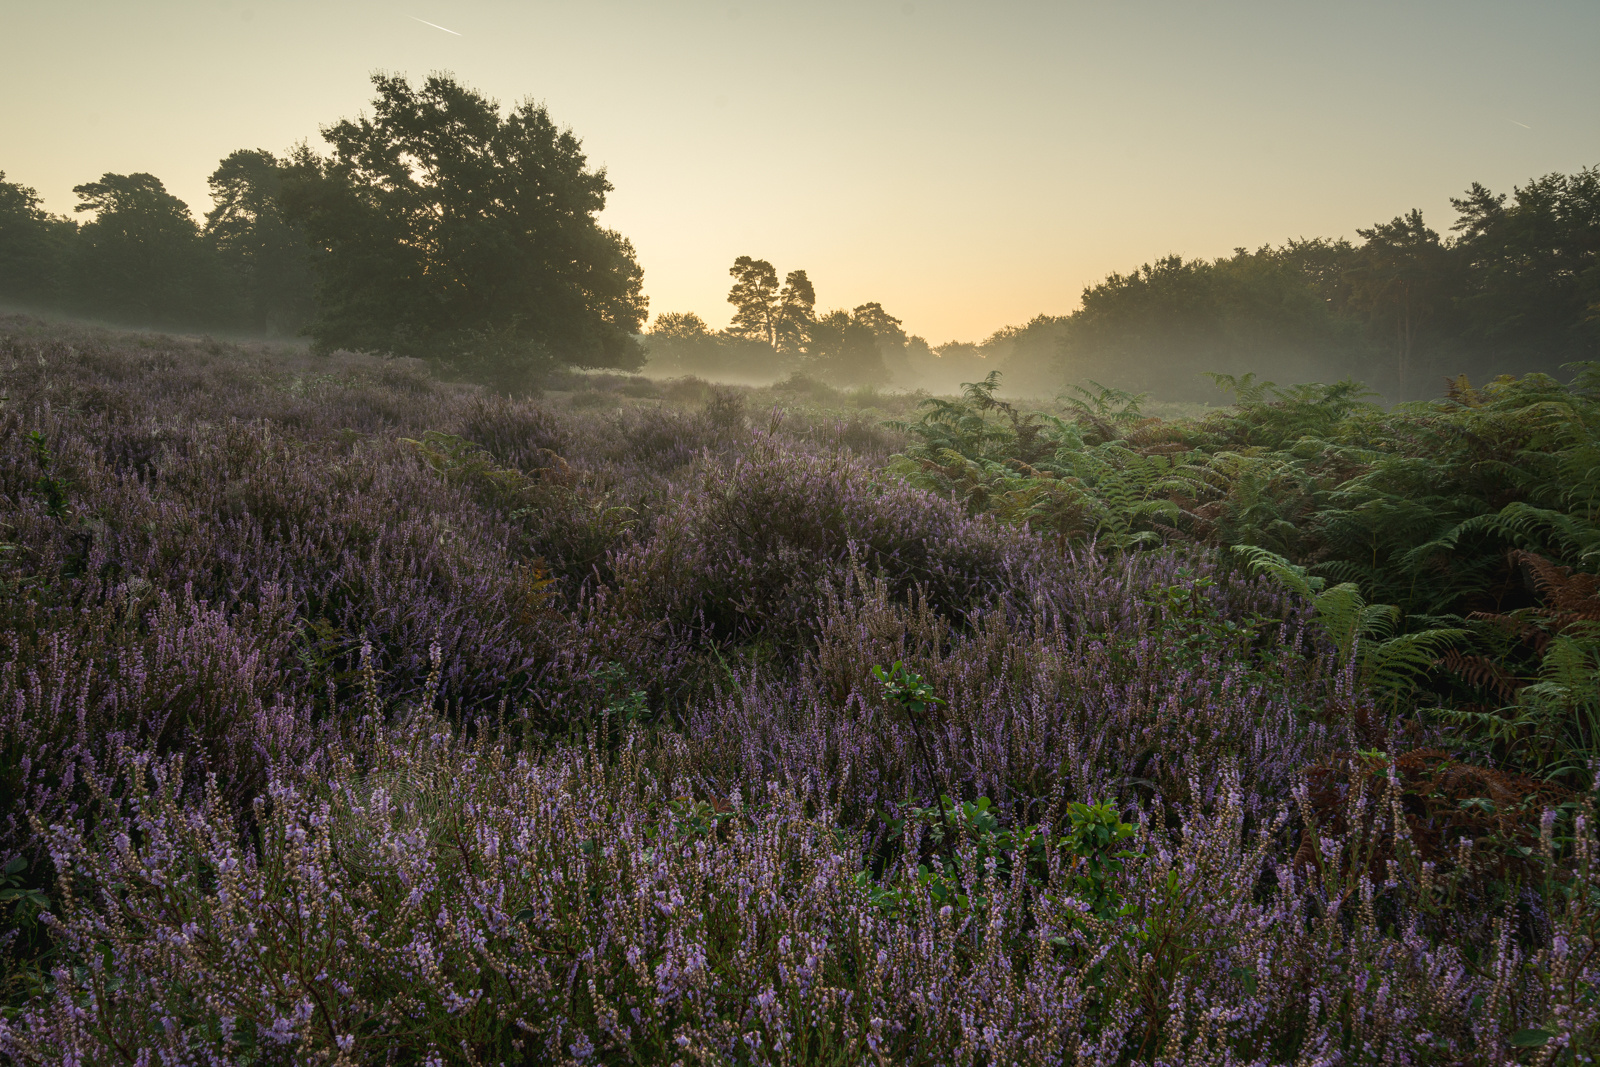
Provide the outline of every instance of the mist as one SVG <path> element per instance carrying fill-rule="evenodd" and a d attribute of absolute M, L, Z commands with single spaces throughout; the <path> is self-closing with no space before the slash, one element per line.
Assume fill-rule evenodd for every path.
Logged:
<path fill-rule="evenodd" d="M 1534 373 L 1563 376 L 1567 364 L 1600 356 L 1600 169 L 1535 175 L 1505 191 L 1467 180 L 1441 220 L 1397 202 L 1394 213 L 1346 236 L 1299 236 L 1214 258 L 1171 254 L 1116 270 L 1023 322 L 999 323 L 983 337 L 931 339 L 870 290 L 829 308 L 804 264 L 736 256 L 724 305 L 650 311 L 641 264 L 626 237 L 598 224 L 612 183 L 586 159 L 579 139 L 531 101 L 509 109 L 444 75 L 414 87 L 402 77 L 374 75 L 380 108 L 412 108 L 438 126 L 432 141 L 408 141 L 417 131 L 344 120 L 322 130 L 326 156 L 304 143 L 285 153 L 240 148 L 222 158 L 206 179 L 211 204 L 199 215 L 154 173 L 109 171 L 76 186 L 70 214 L 50 212 L 34 189 L 0 171 L 0 306 L 136 328 L 308 344 L 313 352 L 357 351 L 422 359 L 439 375 L 511 393 L 539 390 L 561 368 L 597 368 L 761 387 L 799 376 L 827 386 L 950 394 L 994 374 L 1008 397 L 1053 398 L 1084 388 L 1111 388 L 1170 402 L 1213 403 L 1224 399 L 1212 375 L 1292 383 L 1358 381 L 1389 403 L 1438 397 L 1455 382 Z M 516 140 L 563 186 L 586 236 L 547 247 L 552 230 L 509 171 L 468 190 L 458 176 L 475 152 Z M 370 168 L 369 152 L 377 144 L 415 162 L 382 174 Z M 465 116 L 487 132 L 482 146 L 451 130 Z M 586 260 L 579 273 L 552 272 L 549 262 Z"/>
<path fill-rule="evenodd" d="M 691 373 L 722 381 L 765 384 L 787 374 L 806 374 L 836 386 L 865 385 L 948 394 L 998 371 L 1006 395 L 1047 398 L 1092 384 L 1182 403 L 1222 399 L 1212 374 L 1284 384 L 1355 380 L 1392 403 L 1440 396 L 1464 375 L 1472 382 L 1535 373 L 1570 377 L 1566 364 L 1600 357 L 1600 170 L 1585 168 L 1574 174 L 1548 174 L 1499 194 L 1475 182 L 1451 202 L 1456 213 L 1443 236 L 1415 209 L 1359 230 L 1356 243 L 1342 238 L 1297 238 L 1211 260 L 1166 256 L 1084 288 L 1077 308 L 998 329 L 985 338 L 930 345 L 874 303 L 818 317 L 777 288 L 770 264 L 753 260 L 770 278 L 765 290 L 736 281 L 727 299 L 739 310 L 731 327 L 714 332 L 694 313 L 662 314 L 645 338 L 648 374 Z"/>
<path fill-rule="evenodd" d="M 0 105 L 24 117 L 1 151 L 0 275 L 0 1059 L 7 1063 L 922 1064 L 1563 1063 L 1600 1037 L 1600 168 L 1591 163 L 1593 13 L 1357 12 L 1356 6 L 1018 4 L 761 5 L 513 5 L 486 0 L 406 13 L 282 3 L 265 12 L 175 4 L 18 14 Z M 117 126 L 65 111 L 94 72 Z M 333 66 L 371 95 L 328 89 Z"/>

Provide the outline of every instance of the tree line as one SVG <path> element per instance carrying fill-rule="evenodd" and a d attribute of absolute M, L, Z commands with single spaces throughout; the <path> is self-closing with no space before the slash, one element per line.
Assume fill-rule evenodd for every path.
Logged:
<path fill-rule="evenodd" d="M 82 221 L 45 212 L 34 189 L 0 178 L 0 300 L 35 308 L 57 310 L 143 326 L 181 326 L 275 334 L 297 334 L 313 314 L 313 284 L 303 230 L 287 222 L 277 204 L 285 164 L 267 150 L 240 150 L 222 160 L 209 179 L 214 206 L 201 221 L 153 175 L 108 173 L 74 188 Z"/>
<path fill-rule="evenodd" d="M 596 221 L 612 187 L 603 170 L 590 167 L 575 134 L 557 126 L 543 106 L 527 101 L 507 110 L 447 76 L 433 76 L 416 88 L 400 76 L 376 75 L 372 114 L 324 127 L 325 156 L 302 144 L 281 157 L 262 150 L 240 150 L 223 159 L 209 180 L 214 207 L 200 220 L 152 174 L 110 174 L 75 188 L 81 222 L 46 212 L 34 190 L 0 176 L 0 301 L 141 325 L 309 335 L 317 352 L 342 348 L 423 357 L 459 373 L 511 389 L 557 363 L 636 369 L 645 358 L 636 338 L 646 314 L 641 271 L 629 241 Z"/>
<path fill-rule="evenodd" d="M 1447 378 L 1559 372 L 1569 362 L 1600 358 L 1600 168 L 1550 175 L 1498 195 L 1476 182 L 1453 203 L 1458 218 L 1443 237 L 1415 210 L 1357 231 L 1359 239 L 1296 239 L 1211 260 L 1169 256 L 1084 288 L 1079 310 L 1001 329 L 980 342 L 950 342 L 936 347 L 905 333 L 876 303 L 815 317 L 811 285 L 804 271 L 790 272 L 781 288 L 771 264 L 741 256 L 732 268 L 735 317 L 728 329 L 715 333 L 694 313 L 663 313 L 647 338 L 652 360 L 660 368 L 760 377 L 802 370 L 838 384 L 926 385 L 947 392 L 1001 369 L 1011 390 L 1045 396 L 1085 380 L 1180 401 L 1217 398 L 1207 373 L 1254 374 L 1293 381 L 1363 379 L 1394 401 L 1440 394 Z"/>
<path fill-rule="evenodd" d="M 814 288 L 805 270 L 788 271 L 780 287 L 777 269 L 768 261 L 740 255 L 729 270 L 734 280 L 727 299 L 736 309 L 729 327 L 716 332 L 695 312 L 669 312 L 658 315 L 646 339 L 651 365 L 657 371 L 732 377 L 772 378 L 787 373 L 802 373 L 839 385 L 885 385 L 906 367 L 908 352 L 922 339 L 907 337 L 901 320 L 889 314 L 879 302 L 817 313 Z"/>
<path fill-rule="evenodd" d="M 1164 399 L 1212 399 L 1217 395 L 1204 374 L 1261 375 L 1284 381 L 1365 380 L 1393 401 L 1441 395 L 1447 381 L 1463 373 L 1478 381 L 1504 374 L 1559 373 L 1567 363 L 1600 358 L 1600 168 L 1585 168 L 1574 174 L 1550 174 L 1498 195 L 1477 182 L 1452 202 L 1457 217 L 1444 236 L 1428 225 L 1417 209 L 1357 231 L 1359 241 L 1321 238 L 1294 240 L 1211 260 L 1167 257 L 1084 288 L 1079 310 L 999 331 L 973 349 L 987 369 L 1004 368 L 1014 389 L 1054 394 L 1066 383 L 1094 380 L 1121 389 L 1148 390 Z"/>
<path fill-rule="evenodd" d="M 1357 232 L 1358 239 L 1302 239 L 1210 260 L 1169 256 L 1084 288 L 1079 310 L 1005 328 L 981 341 L 929 345 L 876 302 L 818 312 L 813 284 L 803 269 L 780 275 L 770 261 L 741 255 L 731 268 L 733 321 L 718 332 L 692 311 L 660 314 L 646 335 L 642 272 L 630 242 L 597 222 L 611 185 L 603 169 L 590 168 L 577 138 L 531 100 L 508 109 L 443 75 L 415 87 L 402 77 L 375 74 L 372 114 L 324 126 L 325 155 L 303 143 L 282 156 L 256 148 L 227 155 L 209 178 L 213 207 L 199 220 L 150 173 L 107 174 L 77 187 L 73 218 L 49 214 L 33 190 L 0 174 L 0 302 L 149 326 L 309 336 L 317 352 L 343 348 L 423 357 L 462 376 L 513 389 L 558 363 L 637 370 L 648 356 L 660 372 L 769 379 L 798 371 L 841 385 L 920 385 L 950 391 L 999 369 L 1013 391 L 1048 395 L 1085 380 L 1173 399 L 1214 399 L 1205 372 L 1305 381 L 1361 378 L 1396 400 L 1436 394 L 1447 377 L 1555 371 L 1575 360 L 1600 358 L 1600 167 L 1543 176 L 1502 195 L 1476 183 L 1452 203 L 1458 217 L 1443 236 L 1416 209 Z"/>

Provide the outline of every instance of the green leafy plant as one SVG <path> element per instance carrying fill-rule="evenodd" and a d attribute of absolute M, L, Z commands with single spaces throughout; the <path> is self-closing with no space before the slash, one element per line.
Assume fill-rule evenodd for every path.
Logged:
<path fill-rule="evenodd" d="M 1115 882 L 1124 870 L 1126 861 L 1143 857 L 1120 846 L 1135 834 L 1136 828 L 1120 819 L 1109 801 L 1095 803 L 1072 802 L 1067 805 L 1068 830 L 1059 843 L 1078 859 L 1071 876 L 1075 894 L 1086 904 L 1095 918 L 1104 922 L 1133 914 L 1133 906 L 1122 904 Z"/>
<path fill-rule="evenodd" d="M 31 486 L 33 495 L 42 502 L 47 514 L 58 519 L 66 517 L 70 509 L 68 494 L 70 487 L 69 481 L 56 471 L 55 457 L 43 433 L 37 429 L 28 433 L 28 440 L 40 473 Z"/>
<path fill-rule="evenodd" d="M 1269 576 L 1287 588 L 1311 601 L 1317 618 L 1342 661 L 1355 657 L 1360 679 L 1395 707 L 1417 690 L 1421 678 L 1437 663 L 1441 654 L 1451 645 L 1468 637 L 1468 631 L 1459 627 L 1435 627 L 1409 632 L 1396 632 L 1403 617 L 1395 605 L 1368 604 L 1354 581 L 1328 587 L 1325 579 L 1310 574 L 1281 557 L 1257 546 L 1235 546 L 1234 552 L 1248 560 L 1252 570 Z"/>
<path fill-rule="evenodd" d="M 49 898 L 39 889 L 30 887 L 24 878 L 28 865 L 26 859 L 19 855 L 10 860 L 0 871 L 0 905 L 10 905 L 25 917 L 23 921 L 36 920 L 38 915 L 50 907 Z"/>
<path fill-rule="evenodd" d="M 912 671 L 900 661 L 896 661 L 888 671 L 878 664 L 872 667 L 873 676 L 879 681 L 886 696 L 916 721 L 930 709 L 946 703 L 937 697 L 933 688 L 922 676 Z"/>

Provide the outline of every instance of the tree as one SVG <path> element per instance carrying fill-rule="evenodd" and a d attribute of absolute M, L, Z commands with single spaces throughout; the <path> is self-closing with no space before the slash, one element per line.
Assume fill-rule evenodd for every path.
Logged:
<path fill-rule="evenodd" d="M 1367 347 L 1358 330 L 1339 318 L 1317 280 L 1322 267 L 1295 260 L 1294 254 L 1268 248 L 1254 252 L 1244 249 L 1213 261 L 1168 256 L 1084 289 L 1081 309 L 1066 320 L 1041 317 L 1003 340 L 998 335 L 985 344 L 991 359 L 1001 359 L 1009 388 L 1032 387 L 1045 376 L 1031 368 L 1055 365 L 1058 383 L 1095 382 L 1126 390 L 1144 390 L 1155 384 L 1165 398 L 1202 400 L 1216 395 L 1201 375 L 1213 371 L 1237 375 L 1254 372 L 1314 381 L 1364 355 Z"/>
<path fill-rule="evenodd" d="M 1256 253 L 1291 269 L 1307 282 L 1322 299 L 1328 311 L 1335 315 L 1345 315 L 1349 309 L 1351 285 L 1349 275 L 1356 265 L 1357 250 L 1346 238 L 1289 239 L 1283 247 L 1276 249 L 1265 248 Z"/>
<path fill-rule="evenodd" d="M 858 308 L 856 315 L 838 308 L 820 317 L 813 324 L 805 358 L 807 368 L 826 381 L 841 385 L 874 385 L 886 382 L 890 376 L 879 347 L 879 336 L 874 326 L 874 317 Z"/>
<path fill-rule="evenodd" d="M 658 315 L 644 341 L 651 370 L 672 373 L 715 374 L 722 370 L 724 362 L 723 341 L 696 313 L 665 312 Z"/>
<path fill-rule="evenodd" d="M 696 343 L 716 339 L 714 335 L 702 318 L 693 312 L 681 313 L 666 312 L 659 314 L 650 332 L 651 337 L 663 342 Z"/>
<path fill-rule="evenodd" d="M 296 334 L 314 314 L 313 285 L 308 259 L 309 251 L 303 230 L 284 221 L 278 203 L 284 165 L 271 153 L 264 150 L 239 150 L 224 158 L 209 179 L 214 208 L 207 214 L 204 234 L 235 279 L 244 300 L 249 327 L 270 334 Z"/>
<path fill-rule="evenodd" d="M 6 181 L 4 172 L 0 172 L 0 299 L 35 306 L 47 306 L 59 300 L 63 269 L 76 227 L 73 221 L 44 212 L 35 189 Z"/>
<path fill-rule="evenodd" d="M 556 126 L 545 108 L 529 100 L 503 114 L 497 103 L 443 75 L 431 76 L 416 90 L 403 77 L 378 75 L 372 116 L 338 122 L 322 131 L 332 153 L 326 160 L 303 148 L 292 157 L 281 198 L 286 221 L 303 226 L 314 251 L 319 313 L 308 329 L 319 352 L 342 347 L 432 358 L 510 386 L 551 362 L 630 369 L 641 366 L 644 354 L 634 338 L 646 313 L 639 266 L 629 241 L 596 221 L 612 187 L 603 169 L 590 169 L 577 136 Z"/>
<path fill-rule="evenodd" d="M 779 289 L 777 272 L 770 262 L 740 255 L 728 272 L 735 280 L 727 299 L 737 309 L 728 332 L 740 338 L 763 341 L 776 352 L 792 356 L 803 349 L 814 318 L 815 296 L 814 289 L 804 270 L 791 271 L 785 276 L 783 287 Z"/>
<path fill-rule="evenodd" d="M 726 300 L 736 308 L 729 332 L 746 338 L 763 340 L 775 348 L 780 302 L 780 294 L 777 273 L 770 261 L 756 260 L 747 255 L 738 257 L 729 272 L 735 280 Z"/>
<path fill-rule="evenodd" d="M 1356 232 L 1367 242 L 1359 249 L 1354 269 L 1350 271 L 1352 308 L 1366 313 L 1375 328 L 1388 330 L 1394 340 L 1397 396 L 1407 400 L 1415 387 L 1414 374 L 1417 353 L 1425 337 L 1424 331 L 1437 314 L 1449 304 L 1449 251 L 1437 234 L 1425 225 L 1421 212 L 1415 208 L 1407 214 Z"/>
<path fill-rule="evenodd" d="M 875 338 L 880 344 L 895 348 L 903 348 L 907 340 L 907 336 L 902 328 L 902 321 L 888 314 L 879 302 L 870 302 L 854 308 L 851 314 L 852 320 L 872 331 Z"/>
<path fill-rule="evenodd" d="M 81 226 L 75 259 L 74 300 L 84 311 L 142 325 L 228 325 L 236 319 L 237 301 L 185 203 L 169 193 L 159 179 L 147 173 L 121 174 L 107 173 L 98 181 L 74 187 L 80 201 L 74 211 L 95 213 L 93 220 Z"/>
<path fill-rule="evenodd" d="M 851 316 L 853 321 L 872 331 L 880 361 L 884 365 L 885 381 L 903 375 L 908 371 L 907 349 L 908 338 L 902 327 L 902 321 L 888 314 L 879 302 L 870 302 L 853 309 Z"/>
<path fill-rule="evenodd" d="M 779 298 L 778 318 L 772 343 L 780 354 L 793 357 L 803 351 L 815 318 L 815 293 L 805 271 L 795 270 L 786 274 L 784 287 Z"/>
<path fill-rule="evenodd" d="M 1456 248 L 1463 274 L 1456 306 L 1461 314 L 1462 342 L 1476 354 L 1514 354 L 1521 368 L 1553 372 L 1566 362 L 1600 358 L 1600 259 L 1600 168 L 1587 168 L 1574 175 L 1550 174 L 1515 189 L 1509 206 L 1506 198 L 1475 182 L 1463 197 L 1451 200 L 1460 215 L 1452 229 L 1460 234 Z"/>

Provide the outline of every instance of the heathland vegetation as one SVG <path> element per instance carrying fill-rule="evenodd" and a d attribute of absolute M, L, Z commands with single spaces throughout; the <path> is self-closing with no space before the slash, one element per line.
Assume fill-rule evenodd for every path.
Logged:
<path fill-rule="evenodd" d="M 430 379 L 422 362 L 83 331 L 12 317 L 0 329 L 4 648 L 0 652 L 6 1054 L 24 1063 L 210 1062 L 723 1063 L 1580 1062 L 1600 1037 L 1600 889 L 1594 804 L 1600 609 L 1595 590 L 1597 386 L 1591 369 L 1567 385 L 1535 375 L 1388 412 L 1344 386 L 1275 391 L 1236 380 L 1236 406 L 1197 421 L 1141 419 L 1131 398 L 1092 393 L 1050 414 L 1012 409 L 984 382 L 942 402 L 785 386 L 755 393 L 622 376 L 570 378 L 568 394 L 515 400 Z"/>
<path fill-rule="evenodd" d="M 1506 201 L 1474 186 L 1451 241 L 1408 214 L 1348 242 L 1310 240 L 1208 262 L 1166 261 L 1088 289 L 1081 309 L 969 344 L 928 348 L 877 302 L 820 313 L 807 272 L 738 257 L 727 331 L 682 312 L 645 324 L 639 270 L 627 241 L 596 222 L 609 185 L 538 106 L 503 111 L 449 79 L 380 79 L 372 116 L 326 129 L 331 154 L 235 152 L 212 177 L 218 205 L 201 226 L 149 175 L 111 175 L 78 189 L 92 222 L 50 218 L 26 188 L 0 183 L 0 288 L 7 299 L 132 323 L 310 334 L 312 349 L 0 317 L 0 1055 L 23 1064 L 955 1064 L 1584 1063 L 1600 1045 L 1600 408 L 1596 170 L 1536 180 Z M 1222 388 L 1228 405 L 1186 417 L 1132 389 L 1152 370 Z M 1406 397 L 1444 368 L 1440 396 L 1380 407 L 1354 376 Z M 915 373 L 960 385 L 944 396 L 878 390 Z M 718 386 L 688 372 L 770 382 Z"/>

